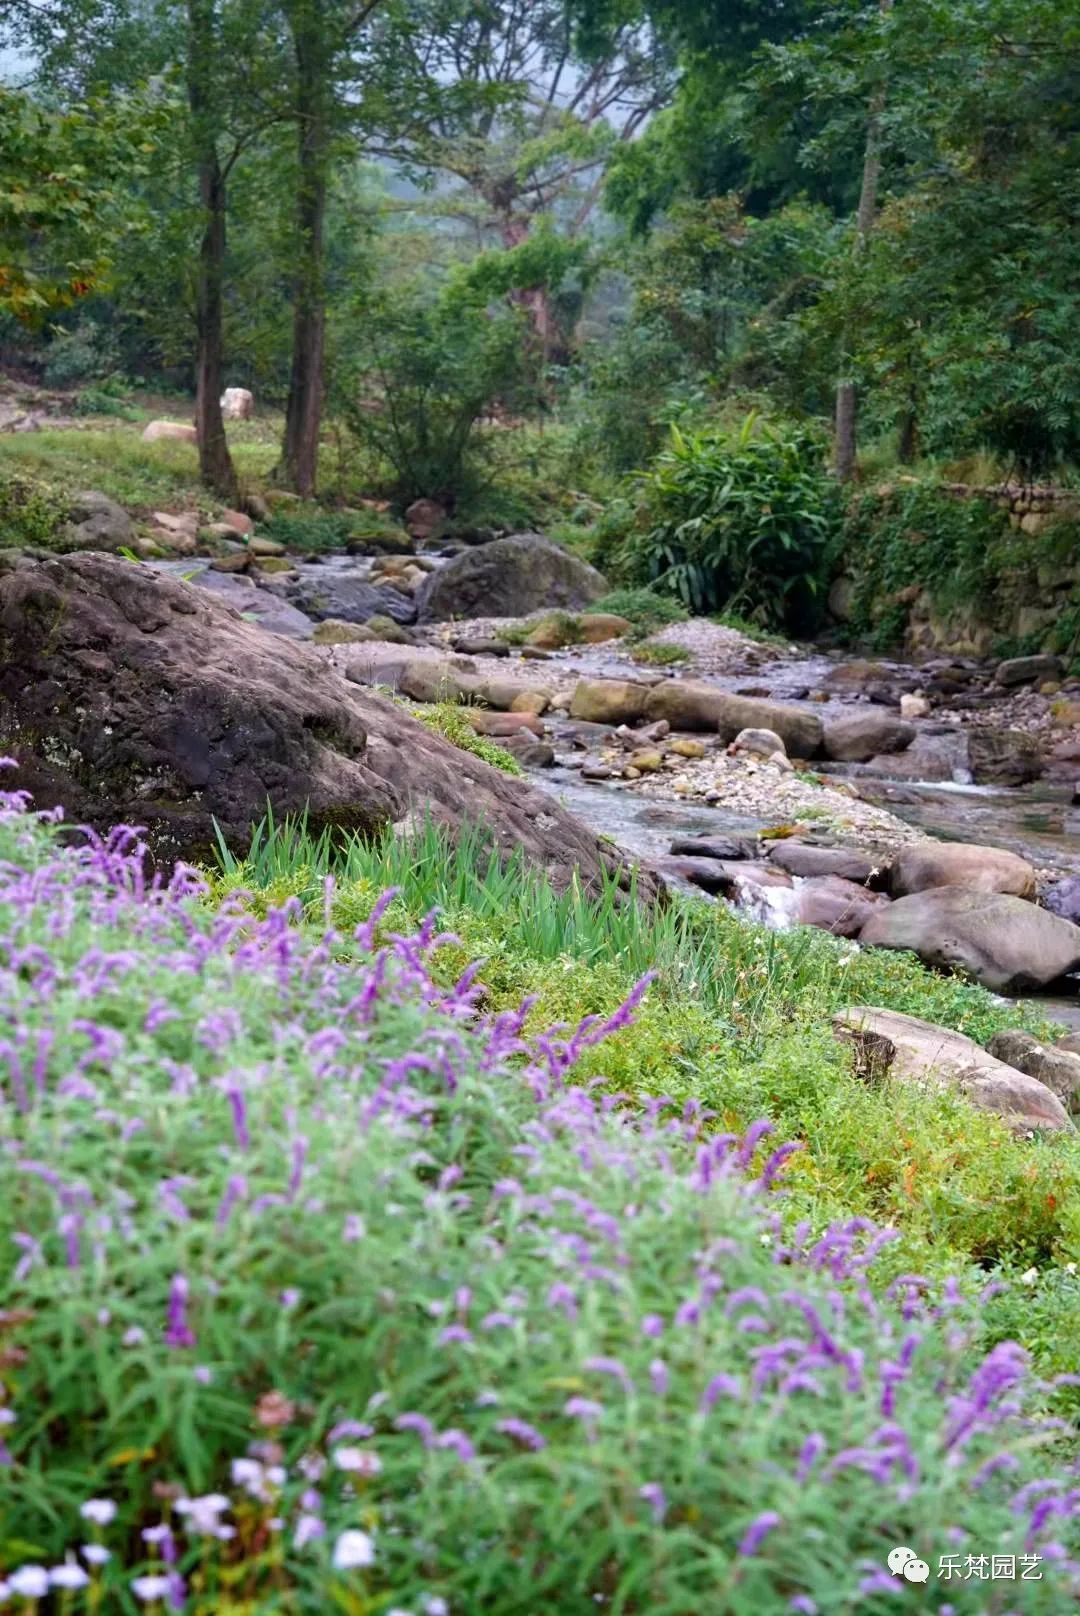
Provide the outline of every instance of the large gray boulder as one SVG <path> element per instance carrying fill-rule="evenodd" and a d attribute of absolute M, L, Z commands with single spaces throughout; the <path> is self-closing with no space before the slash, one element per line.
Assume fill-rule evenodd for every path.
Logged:
<path fill-rule="evenodd" d="M 905 750 L 915 738 L 916 731 L 913 725 L 881 709 L 872 709 L 832 720 L 825 726 L 824 741 L 825 756 L 836 761 L 865 762 L 878 755 L 896 753 Z"/>
<path fill-rule="evenodd" d="M 211 857 L 216 819 L 231 846 L 245 848 L 250 827 L 271 805 L 276 816 L 307 810 L 313 830 L 327 826 L 373 832 L 423 814 L 453 828 L 468 820 L 485 828 L 500 851 L 520 851 L 563 887 L 577 870 L 586 887 L 596 890 L 606 870 L 624 879 L 621 860 L 552 797 L 496 770 L 430 732 L 397 705 L 345 681 L 316 647 L 270 635 L 200 589 L 100 553 L 53 559 L 0 577 L 0 751 L 19 761 L 12 783 L 32 792 L 39 807 L 63 806 L 69 819 L 107 828 L 122 821 L 147 827 L 150 846 L 163 862 Z M 655 880 L 643 872 L 637 889 L 647 899 L 657 891 Z"/>
<path fill-rule="evenodd" d="M 927 840 L 903 846 L 896 854 L 891 867 L 890 889 L 894 896 L 901 897 L 937 888 L 961 887 L 971 891 L 1002 893 L 1033 900 L 1036 889 L 1036 873 L 1028 862 L 1012 852 L 976 844 L 950 843 Z"/>
<path fill-rule="evenodd" d="M 400 624 L 408 624 L 416 621 L 416 607 L 410 598 L 390 587 L 373 585 L 364 574 L 316 566 L 304 567 L 297 579 L 288 585 L 285 595 L 289 603 L 315 621 L 331 619 L 362 624 L 377 616 L 387 617 Z"/>
<path fill-rule="evenodd" d="M 673 730 L 715 731 L 728 743 L 744 729 L 767 729 L 780 736 L 789 755 L 798 758 L 813 757 L 821 747 L 823 731 L 821 721 L 816 715 L 796 706 L 770 700 L 733 695 L 703 681 L 669 679 L 661 681 L 648 692 L 643 713 L 648 721 L 666 720 Z"/>
<path fill-rule="evenodd" d="M 485 617 L 519 617 L 546 608 L 576 611 L 584 609 L 607 592 L 608 584 L 595 568 L 536 533 L 523 533 L 501 538 L 461 553 L 428 577 L 417 598 L 419 621 L 428 622 Z"/>
<path fill-rule="evenodd" d="M 1014 687 L 1027 684 L 1058 680 L 1063 676 L 1063 665 L 1061 659 L 1055 655 L 1046 652 L 1008 659 L 998 663 L 995 675 L 997 683 L 1006 687 Z"/>
<path fill-rule="evenodd" d="M 824 930 L 840 937 L 857 938 L 872 914 L 891 901 L 885 895 L 837 875 L 826 875 L 802 880 L 798 886 L 797 923 Z"/>
<path fill-rule="evenodd" d="M 132 521 L 127 512 L 113 500 L 99 491 L 88 490 L 75 494 L 68 503 L 68 517 L 63 534 L 63 547 L 72 550 L 114 550 L 131 545 L 133 537 Z"/>
<path fill-rule="evenodd" d="M 1034 735 L 1020 729 L 973 726 L 967 731 L 968 763 L 972 778 L 976 784 L 1007 786 L 1019 786 L 1039 778 L 1045 766 L 1038 740 Z"/>
<path fill-rule="evenodd" d="M 839 1012 L 832 1020 L 836 1037 L 854 1047 L 857 1072 L 872 1082 L 885 1080 L 955 1088 L 979 1108 L 1000 1114 L 1013 1128 L 1056 1131 L 1072 1126 L 1060 1101 L 1042 1082 L 1007 1065 L 964 1036 L 915 1017 L 876 1007 L 856 1007 Z"/>
<path fill-rule="evenodd" d="M 860 935 L 861 944 L 913 952 L 932 967 L 963 972 L 996 992 L 1046 987 L 1080 966 L 1080 928 L 1020 898 L 995 892 L 974 892 L 954 887 L 944 887 L 897 899 L 889 907 L 871 916 Z"/>
<path fill-rule="evenodd" d="M 1080 876 L 1073 875 L 1051 885 L 1043 895 L 1043 902 L 1046 908 L 1055 914 L 1074 923 L 1080 922 Z"/>

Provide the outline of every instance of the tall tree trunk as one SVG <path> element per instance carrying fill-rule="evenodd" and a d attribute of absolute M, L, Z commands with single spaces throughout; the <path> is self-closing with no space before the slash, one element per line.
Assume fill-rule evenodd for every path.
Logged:
<path fill-rule="evenodd" d="M 320 15 L 320 0 L 297 0 L 287 10 L 293 41 L 296 73 L 295 110 L 298 138 L 298 170 L 292 356 L 285 425 L 279 474 L 286 484 L 307 498 L 316 491 L 319 442 L 324 396 L 325 323 L 325 219 L 328 159 L 327 99 L 329 70 L 324 23 Z"/>
<path fill-rule="evenodd" d="M 536 355 L 538 376 L 542 377 L 550 360 L 553 346 L 559 338 L 558 326 L 547 285 L 540 285 L 513 291 L 509 294 L 509 301 L 526 312 L 534 351 Z M 518 246 L 530 237 L 531 231 L 531 219 L 508 214 L 499 226 L 500 236 L 504 247 L 508 250 Z"/>
<path fill-rule="evenodd" d="M 227 502 L 237 501 L 238 484 L 227 441 L 220 403 L 223 381 L 223 293 L 226 238 L 226 186 L 217 151 L 213 85 L 215 44 L 214 0 L 189 0 L 187 81 L 203 217 L 196 290 L 197 344 L 196 383 L 196 423 L 201 480 Z"/>
<path fill-rule="evenodd" d="M 885 107 L 885 92 L 882 87 L 873 98 L 868 113 L 860 194 L 857 210 L 853 255 L 856 261 L 862 257 L 875 221 L 881 168 L 881 122 Z M 841 358 L 841 374 L 836 388 L 834 435 L 834 467 L 837 478 L 842 482 L 851 480 L 855 473 L 857 448 L 857 394 L 854 380 L 847 373 L 851 364 L 852 333 L 849 328 L 844 334 Z M 879 11 L 883 17 L 892 9 L 893 0 L 879 0 Z"/>

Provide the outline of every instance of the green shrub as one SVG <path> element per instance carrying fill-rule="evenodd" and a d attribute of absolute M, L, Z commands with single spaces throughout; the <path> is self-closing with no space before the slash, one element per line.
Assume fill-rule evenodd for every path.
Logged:
<path fill-rule="evenodd" d="M 113 335 L 85 314 L 81 314 L 73 326 L 67 327 L 54 327 L 45 357 L 44 379 L 50 387 L 63 387 L 108 377 L 116 371 L 119 361 L 119 347 Z"/>
<path fill-rule="evenodd" d="M 404 503 L 423 496 L 438 499 L 450 509 L 476 495 L 486 479 L 485 441 L 479 429 L 481 419 L 514 393 L 522 379 L 523 354 L 520 315 L 507 308 L 495 313 L 460 296 L 433 299 L 405 293 L 368 307 L 357 334 L 357 352 L 352 367 L 340 384 L 340 409 L 351 433 L 367 453 L 383 459 L 393 470 L 395 496 Z"/>
<path fill-rule="evenodd" d="M 670 445 L 638 480 L 640 497 L 635 528 L 622 547 L 623 568 L 629 578 L 672 593 L 697 612 L 737 612 L 762 625 L 802 632 L 814 626 L 826 585 L 829 554 L 839 519 L 838 492 L 826 469 L 817 434 L 800 425 L 771 426 L 751 414 L 735 434 L 717 426 L 686 434 L 673 427 Z"/>
<path fill-rule="evenodd" d="M 69 503 L 64 495 L 47 484 L 19 473 L 7 474 L 0 472 L 0 546 L 26 546 L 48 548 L 57 545 L 59 532 L 68 515 Z"/>
<path fill-rule="evenodd" d="M 139 419 L 139 411 L 133 407 L 131 400 L 131 385 L 126 378 L 118 374 L 114 374 L 79 390 L 74 399 L 74 412 L 79 415 L 104 415 L 133 421 Z"/>

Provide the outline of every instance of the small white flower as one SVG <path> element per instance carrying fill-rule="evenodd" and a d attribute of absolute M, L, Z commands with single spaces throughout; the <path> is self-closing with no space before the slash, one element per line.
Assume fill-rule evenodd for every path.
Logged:
<path fill-rule="evenodd" d="M 426 1616 L 448 1616 L 449 1608 L 445 1599 L 440 1596 L 430 1596 L 424 1603 L 423 1608 Z"/>
<path fill-rule="evenodd" d="M 169 1577 L 158 1574 L 150 1574 L 132 1578 L 131 1587 L 137 1598 L 144 1603 L 148 1603 L 165 1598 L 170 1590 Z"/>
<path fill-rule="evenodd" d="M 1078 1266 L 1076 1262 L 1069 1262 L 1064 1265 L 1065 1272 L 1071 1275 L 1076 1275 L 1078 1270 Z"/>
<path fill-rule="evenodd" d="M 92 1498 L 83 1503 L 80 1509 L 80 1515 L 84 1518 L 99 1526 L 106 1526 L 114 1520 L 118 1508 L 113 1500 L 101 1498 Z"/>
<path fill-rule="evenodd" d="M 316 1515 L 307 1512 L 299 1517 L 293 1539 L 294 1548 L 302 1549 L 310 1542 L 325 1535 L 325 1527 L 323 1521 Z"/>
<path fill-rule="evenodd" d="M 42 1598 L 47 1592 L 49 1585 L 49 1575 L 44 1567 L 34 1564 L 28 1564 L 17 1569 L 9 1578 L 10 1591 L 23 1598 L 30 1599 Z"/>
<path fill-rule="evenodd" d="M 333 1567 L 338 1570 L 347 1570 L 369 1566 L 374 1563 L 374 1543 L 369 1534 L 358 1530 L 347 1530 L 340 1535 L 335 1544 L 332 1560 Z"/>
<path fill-rule="evenodd" d="M 69 1558 L 64 1564 L 51 1568 L 49 1574 L 49 1581 L 53 1587 L 65 1589 L 79 1589 L 88 1585 L 90 1579 L 82 1567 Z"/>
<path fill-rule="evenodd" d="M 283 1487 L 287 1479 L 287 1470 L 282 1465 L 269 1465 L 265 1472 L 267 1481 L 273 1486 L 278 1487 Z"/>
<path fill-rule="evenodd" d="M 87 1563 L 93 1566 L 104 1565 L 111 1557 L 110 1551 L 102 1545 L 94 1543 L 89 1543 L 81 1546 L 81 1552 Z"/>
<path fill-rule="evenodd" d="M 332 1456 L 335 1466 L 341 1470 L 369 1477 L 377 1475 L 382 1469 L 381 1461 L 376 1453 L 353 1446 L 345 1446 L 335 1449 Z"/>
<path fill-rule="evenodd" d="M 9 1426 L 15 1423 L 17 1417 L 14 1411 L 7 1407 L 0 1407 L 0 1426 Z"/>
<path fill-rule="evenodd" d="M 1020 1283 L 1030 1286 L 1036 1284 L 1040 1278 L 1038 1268 L 1033 1266 L 1024 1272 L 1020 1277 Z"/>
<path fill-rule="evenodd" d="M 228 1498 L 220 1494 L 210 1494 L 195 1499 L 183 1497 L 175 1501 L 174 1508 L 178 1513 L 189 1518 L 189 1524 L 192 1530 L 200 1534 L 218 1536 L 221 1530 L 220 1515 L 230 1507 Z"/>

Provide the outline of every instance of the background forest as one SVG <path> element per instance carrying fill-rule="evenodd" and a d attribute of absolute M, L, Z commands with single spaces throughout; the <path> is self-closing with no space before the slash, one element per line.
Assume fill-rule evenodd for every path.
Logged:
<path fill-rule="evenodd" d="M 858 586 L 882 619 L 882 592 L 910 581 L 897 533 L 932 528 L 919 565 L 946 578 L 974 563 L 992 586 L 1012 561 L 1001 522 L 984 509 L 972 543 L 970 511 L 924 495 L 926 482 L 1072 481 L 1080 440 L 1080 358 L 1074 304 L 1080 260 L 1080 22 L 1062 0 L 854 0 L 834 6 L 692 0 L 462 3 L 458 0 L 189 0 L 5 0 L 8 87 L 2 93 L 0 356 L 9 370 L 73 391 L 75 411 L 123 415 L 142 394 L 196 394 L 203 482 L 235 501 L 239 479 L 216 405 L 223 384 L 251 387 L 273 432 L 242 468 L 333 507 L 362 495 L 437 499 L 459 523 L 561 526 L 625 583 L 658 582 L 692 604 L 801 628 L 813 625 L 846 549 L 884 554 Z M 900 472 L 903 494 L 845 500 L 837 484 L 876 485 Z"/>

